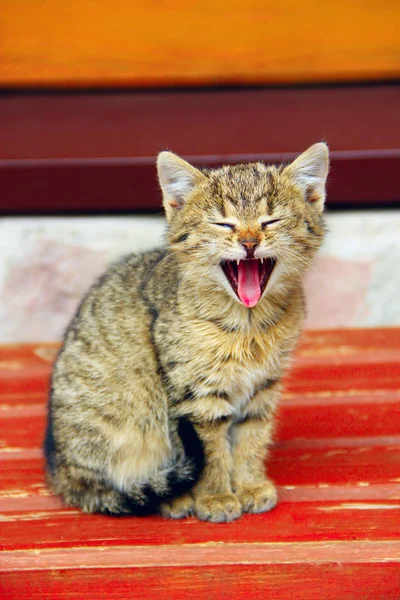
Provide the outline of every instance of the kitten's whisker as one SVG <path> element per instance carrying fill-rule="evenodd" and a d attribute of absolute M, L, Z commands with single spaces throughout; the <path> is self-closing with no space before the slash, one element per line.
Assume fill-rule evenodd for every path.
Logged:
<path fill-rule="evenodd" d="M 186 280 L 194 273 L 195 273 L 198 268 L 198 266 L 196 262 L 194 265 L 190 265 L 183 273 L 182 277 L 179 283 L 177 290 L 177 294 L 179 295 L 181 287 Z M 200 277 L 198 279 L 200 282 Z"/>
<path fill-rule="evenodd" d="M 304 283 L 304 278 L 302 274 L 296 266 L 292 263 L 290 259 L 290 255 L 282 253 L 281 251 L 281 255 L 282 261 L 280 259 L 280 263 L 284 269 L 286 273 L 290 276 L 291 274 L 285 267 L 284 262 L 286 261 L 290 267 L 292 269 L 296 272 L 298 276 L 302 283 Z"/>
<path fill-rule="evenodd" d="M 306 257 L 300 256 L 302 257 L 300 257 L 291 250 L 289 248 L 285 248 L 284 252 L 288 254 L 293 258 L 299 259 L 319 277 L 325 288 L 326 286 L 326 282 L 321 274 L 317 269 L 311 260 Z"/>

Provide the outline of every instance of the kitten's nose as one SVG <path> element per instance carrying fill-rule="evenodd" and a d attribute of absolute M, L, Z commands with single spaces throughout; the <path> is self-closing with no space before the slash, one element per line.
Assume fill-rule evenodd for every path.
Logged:
<path fill-rule="evenodd" d="M 253 237 L 249 237 L 241 240 L 241 244 L 245 247 L 246 251 L 248 257 L 252 257 L 254 254 L 254 250 L 257 245 L 258 245 L 259 241 L 257 238 Z"/>

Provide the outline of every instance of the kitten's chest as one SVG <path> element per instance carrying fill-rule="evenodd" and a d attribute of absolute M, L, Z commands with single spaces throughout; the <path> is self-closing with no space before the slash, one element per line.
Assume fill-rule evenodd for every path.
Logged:
<path fill-rule="evenodd" d="M 266 334 L 262 335 L 256 332 L 231 332 L 222 334 L 210 328 L 209 335 L 205 335 L 201 343 L 198 338 L 197 353 L 192 366 L 194 367 L 193 380 L 202 394 L 226 394 L 239 410 L 254 394 L 256 389 L 267 379 L 276 377 L 279 371 L 279 348 Z"/>
<path fill-rule="evenodd" d="M 209 374 L 209 387 L 211 392 L 212 384 L 215 380 L 217 383 L 217 392 L 227 394 L 230 401 L 235 407 L 238 412 L 255 393 L 257 389 L 264 381 L 270 377 L 271 368 L 267 361 L 260 363 L 250 360 L 237 360 L 231 360 L 229 365 L 215 363 Z"/>

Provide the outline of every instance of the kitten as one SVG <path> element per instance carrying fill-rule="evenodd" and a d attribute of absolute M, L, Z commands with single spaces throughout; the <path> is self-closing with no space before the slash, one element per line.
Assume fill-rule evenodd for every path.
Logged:
<path fill-rule="evenodd" d="M 324 143 L 315 144 L 288 166 L 278 167 L 257 163 L 224 167 L 214 170 L 199 170 L 169 151 L 160 153 L 157 165 L 168 225 L 167 248 L 127 257 L 113 266 L 90 288 L 69 327 L 53 370 L 46 448 L 49 481 L 55 492 L 62 495 L 66 503 L 89 512 L 117 514 L 157 511 L 175 519 L 194 513 L 199 519 L 217 522 L 232 521 L 245 512 L 268 512 L 278 502 L 275 487 L 265 474 L 265 461 L 273 430 L 275 412 L 282 374 L 297 340 L 304 315 L 303 276 L 324 237 L 323 212 L 329 153 Z"/>

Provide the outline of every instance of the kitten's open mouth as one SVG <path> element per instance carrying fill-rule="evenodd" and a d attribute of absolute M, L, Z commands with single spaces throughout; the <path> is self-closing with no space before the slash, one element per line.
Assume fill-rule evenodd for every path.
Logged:
<path fill-rule="evenodd" d="M 238 261 L 233 261 L 229 260 L 221 262 L 221 267 L 233 290 L 244 305 L 250 308 L 255 306 L 261 297 L 269 280 L 276 263 L 275 258 L 265 258 L 263 259 L 246 259 Z"/>

